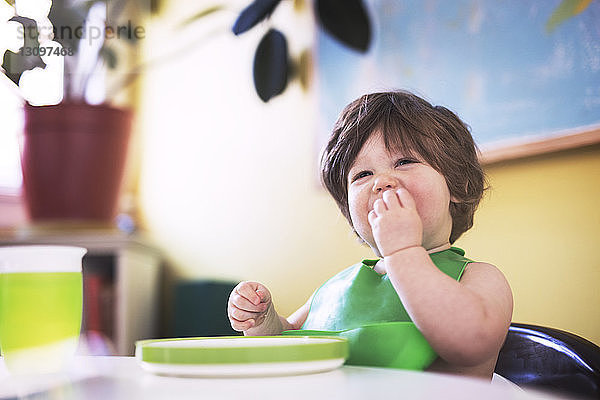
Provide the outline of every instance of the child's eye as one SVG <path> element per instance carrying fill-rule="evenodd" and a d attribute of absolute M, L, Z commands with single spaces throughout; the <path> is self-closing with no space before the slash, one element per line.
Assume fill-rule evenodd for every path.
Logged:
<path fill-rule="evenodd" d="M 413 163 L 417 163 L 417 161 L 413 159 L 406 158 L 402 158 L 397 161 L 395 165 L 396 167 L 405 165 Z"/>
<path fill-rule="evenodd" d="M 373 174 L 369 171 L 362 171 L 353 176 L 352 181 L 353 182 L 364 177 Z"/>

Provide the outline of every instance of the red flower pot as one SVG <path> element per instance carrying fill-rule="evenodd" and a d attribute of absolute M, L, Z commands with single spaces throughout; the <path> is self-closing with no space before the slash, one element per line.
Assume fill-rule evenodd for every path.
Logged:
<path fill-rule="evenodd" d="M 22 156 L 23 183 L 26 206 L 32 220 L 85 220 L 108 221 L 113 219 L 117 211 L 119 194 L 124 171 L 133 112 L 104 105 L 92 105 L 81 103 L 63 103 L 52 106 L 37 106 L 25 105 L 25 119 L 24 144 Z"/>

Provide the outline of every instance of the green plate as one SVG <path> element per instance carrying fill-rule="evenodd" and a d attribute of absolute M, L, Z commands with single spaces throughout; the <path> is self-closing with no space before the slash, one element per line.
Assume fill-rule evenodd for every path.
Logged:
<path fill-rule="evenodd" d="M 212 337 L 182 338 L 140 341 L 136 343 L 136 357 L 142 368 L 149 372 L 164 375 L 199 376 L 246 376 L 289 375 L 327 371 L 341 366 L 348 356 L 348 344 L 345 338 L 322 336 L 277 336 L 257 337 L 230 336 L 226 337 Z"/>

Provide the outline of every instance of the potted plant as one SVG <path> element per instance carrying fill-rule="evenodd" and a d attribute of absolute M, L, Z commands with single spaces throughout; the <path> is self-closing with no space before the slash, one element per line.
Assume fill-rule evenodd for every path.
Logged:
<path fill-rule="evenodd" d="M 101 65 L 115 66 L 117 54 L 105 38 L 114 32 L 107 22 L 114 21 L 125 5 L 125 1 L 112 1 L 54 0 L 46 10 L 26 6 L 25 2 L 5 0 L 15 13 L 9 20 L 22 26 L 17 30 L 22 40 L 18 48 L 7 49 L 3 55 L 2 69 L 23 95 L 25 120 L 22 156 L 23 185 L 25 205 L 32 220 L 80 220 L 111 221 L 117 212 L 118 197 L 123 176 L 133 114 L 130 109 L 111 105 L 98 96 L 90 102 L 90 87 Z M 130 22 L 121 33 L 128 41 L 135 42 L 135 28 Z M 36 97 L 30 89 L 32 85 L 47 87 L 46 95 Z"/>

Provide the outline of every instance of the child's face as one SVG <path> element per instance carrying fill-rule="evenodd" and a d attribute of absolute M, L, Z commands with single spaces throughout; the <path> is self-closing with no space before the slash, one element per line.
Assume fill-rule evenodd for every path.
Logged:
<path fill-rule="evenodd" d="M 375 131 L 360 151 L 348 174 L 348 204 L 353 227 L 359 235 L 375 252 L 379 256 L 381 255 L 376 245 L 368 218 L 368 214 L 373 208 L 373 203 L 382 196 L 384 191 L 389 189 L 396 190 L 400 188 L 406 189 L 414 199 L 423 226 L 422 246 L 428 250 L 448 244 L 452 226 L 452 221 L 449 209 L 450 193 L 444 177 L 422 159 L 397 152 L 390 153 L 385 147 L 382 135 Z"/>

